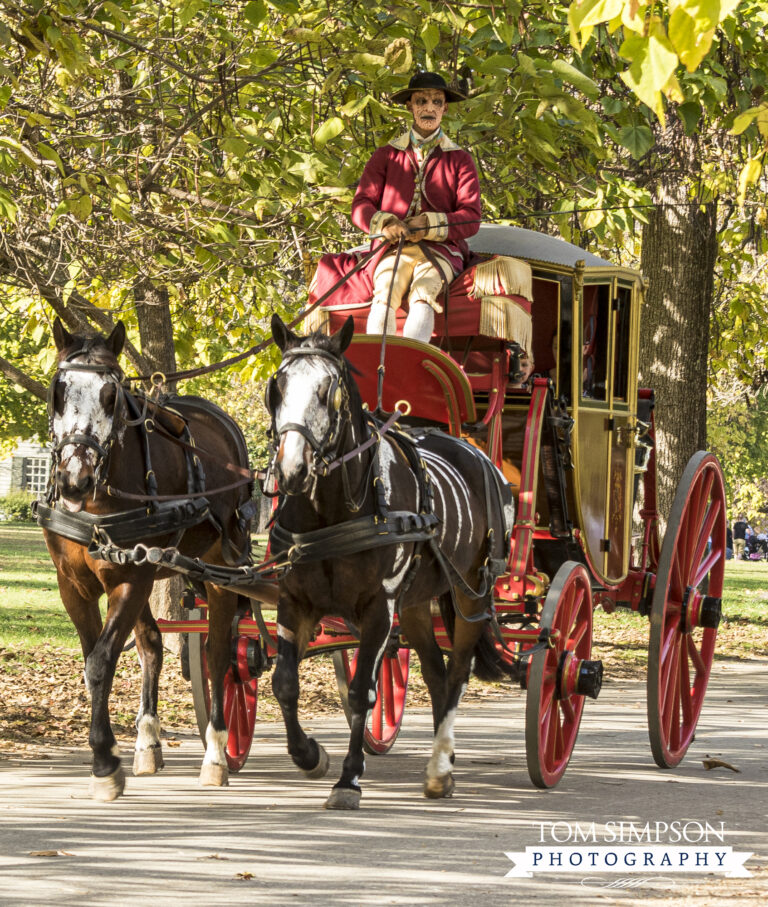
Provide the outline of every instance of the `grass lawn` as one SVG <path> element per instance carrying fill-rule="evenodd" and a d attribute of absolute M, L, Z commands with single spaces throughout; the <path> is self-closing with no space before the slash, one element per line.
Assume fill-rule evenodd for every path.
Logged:
<path fill-rule="evenodd" d="M 79 640 L 60 601 L 55 573 L 38 526 L 15 523 L 0 523 L 0 647 L 30 652 L 45 644 L 79 653 Z M 768 562 L 732 561 L 726 564 L 723 610 L 724 617 L 718 636 L 717 657 L 756 657 L 768 655 Z M 621 610 L 607 615 L 599 609 L 595 614 L 595 656 L 624 668 L 643 669 L 647 661 L 648 622 L 635 614 Z M 256 545 L 263 545 L 265 539 L 259 538 Z"/>
<path fill-rule="evenodd" d="M 79 640 L 60 600 L 55 570 L 44 542 L 41 530 L 35 525 L 15 523 L 0 523 L 0 646 L 32 647 L 44 641 L 79 651 Z"/>

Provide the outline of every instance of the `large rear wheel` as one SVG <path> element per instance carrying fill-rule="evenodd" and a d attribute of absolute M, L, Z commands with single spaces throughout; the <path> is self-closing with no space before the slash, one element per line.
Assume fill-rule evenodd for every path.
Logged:
<path fill-rule="evenodd" d="M 246 762 L 254 735 L 258 696 L 258 679 L 249 677 L 246 681 L 240 680 L 241 672 L 248 678 L 246 658 L 247 639 L 242 638 L 243 646 L 237 645 L 237 661 L 242 670 L 236 671 L 231 664 L 224 678 L 224 713 L 228 736 L 225 752 L 229 770 L 234 773 L 238 772 Z M 200 735 L 204 746 L 206 745 L 206 733 L 209 722 L 211 702 L 209 676 L 205 646 L 207 634 L 189 633 L 189 664 L 194 706 Z M 207 615 L 207 607 L 189 611 L 190 619 L 204 619 Z"/>
<path fill-rule="evenodd" d="M 553 788 L 562 778 L 572 753 L 582 716 L 585 694 L 597 698 L 602 680 L 602 661 L 590 661 L 592 638 L 592 608 L 590 580 L 585 567 L 571 560 L 560 567 L 549 589 L 540 616 L 541 639 L 549 638 L 549 646 L 536 649 L 530 657 L 527 672 L 527 691 L 525 729 L 527 767 L 533 784 L 540 788 Z"/>
<path fill-rule="evenodd" d="M 410 648 L 400 648 L 392 655 L 385 653 L 379 671 L 377 687 L 377 699 L 369 715 L 364 734 L 364 748 L 369 754 L 380 755 L 389 751 L 397 738 L 404 713 L 408 682 L 410 659 Z M 348 698 L 349 684 L 355 673 L 358 649 L 335 651 L 333 657 L 339 691 L 342 703 L 348 722 L 352 719 Z"/>
<path fill-rule="evenodd" d="M 693 739 L 709 678 L 720 619 L 726 544 L 726 504 L 722 471 L 716 456 L 700 450 L 689 461 L 677 489 L 662 547 L 652 604 L 647 686 L 647 699 L 650 744 L 656 764 L 664 768 L 674 767 L 681 761 Z"/>

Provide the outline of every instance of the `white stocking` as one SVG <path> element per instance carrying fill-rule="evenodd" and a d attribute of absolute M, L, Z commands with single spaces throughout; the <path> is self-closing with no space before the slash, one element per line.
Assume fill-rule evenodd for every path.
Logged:
<path fill-rule="evenodd" d="M 410 304 L 410 309 L 403 330 L 403 336 L 418 340 L 425 343 L 429 343 L 433 332 L 434 326 L 435 313 L 432 307 L 426 303 L 420 302 L 414 302 Z"/>
<path fill-rule="evenodd" d="M 369 334 L 379 334 L 384 333 L 385 314 L 386 316 L 386 334 L 392 334 L 396 333 L 396 313 L 390 305 L 388 312 L 386 304 L 375 303 L 371 305 L 367 322 L 366 331 Z"/>

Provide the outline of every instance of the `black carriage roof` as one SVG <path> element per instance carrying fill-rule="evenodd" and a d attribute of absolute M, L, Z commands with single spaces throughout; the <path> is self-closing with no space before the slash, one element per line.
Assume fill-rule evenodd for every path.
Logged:
<path fill-rule="evenodd" d="M 539 232 L 508 225 L 481 224 L 477 234 L 467 239 L 470 250 L 478 253 L 507 255 L 521 259 L 564 266 L 574 268 L 577 261 L 584 261 L 586 267 L 616 267 L 614 264 L 562 239 Z"/>

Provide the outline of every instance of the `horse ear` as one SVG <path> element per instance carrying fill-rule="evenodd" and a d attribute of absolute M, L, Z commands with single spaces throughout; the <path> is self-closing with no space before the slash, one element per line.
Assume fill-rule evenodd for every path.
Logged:
<path fill-rule="evenodd" d="M 54 340 L 57 350 L 61 351 L 70 345 L 73 340 L 73 335 L 68 332 L 60 318 L 58 316 L 53 323 L 53 334 Z"/>
<path fill-rule="evenodd" d="M 331 342 L 338 355 L 341 356 L 349 346 L 354 333 L 354 320 L 352 316 L 349 316 L 341 328 L 331 338 Z"/>
<path fill-rule="evenodd" d="M 271 326 L 272 335 L 278 348 L 283 352 L 289 347 L 294 345 L 299 341 L 299 337 L 288 328 L 277 313 L 272 315 Z"/>
<path fill-rule="evenodd" d="M 124 346 L 126 335 L 126 330 L 123 322 L 119 321 L 107 339 L 106 344 L 112 351 L 115 357 L 118 358 Z"/>

